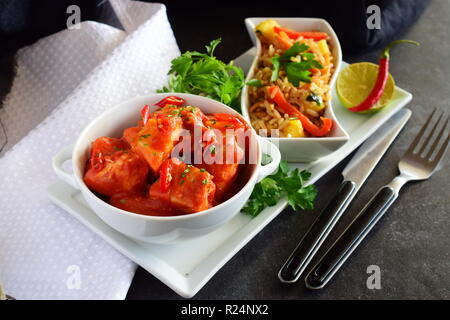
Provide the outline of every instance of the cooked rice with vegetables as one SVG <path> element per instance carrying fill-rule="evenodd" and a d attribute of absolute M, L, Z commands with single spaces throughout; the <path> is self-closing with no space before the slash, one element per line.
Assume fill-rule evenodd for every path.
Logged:
<path fill-rule="evenodd" d="M 327 34 L 322 32 L 298 32 L 280 27 L 275 20 L 266 20 L 258 25 L 255 30 L 262 46 L 262 52 L 255 69 L 254 79 L 247 83 L 250 105 L 249 110 L 252 126 L 262 135 L 270 136 L 291 137 L 323 136 L 329 133 L 332 127 L 332 120 L 322 116 L 331 97 L 329 83 L 334 67 Z"/>

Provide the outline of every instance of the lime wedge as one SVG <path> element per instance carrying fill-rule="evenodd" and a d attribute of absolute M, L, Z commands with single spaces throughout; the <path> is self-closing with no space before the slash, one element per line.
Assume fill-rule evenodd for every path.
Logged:
<path fill-rule="evenodd" d="M 366 99 L 374 86 L 378 75 L 378 66 L 377 64 L 366 62 L 352 64 L 343 69 L 338 76 L 336 87 L 338 97 L 344 107 L 349 108 L 356 106 Z M 379 111 L 390 102 L 393 95 L 395 87 L 395 83 L 391 74 L 389 74 L 383 94 L 380 99 L 371 109 L 360 112 L 361 113 L 370 113 Z"/>

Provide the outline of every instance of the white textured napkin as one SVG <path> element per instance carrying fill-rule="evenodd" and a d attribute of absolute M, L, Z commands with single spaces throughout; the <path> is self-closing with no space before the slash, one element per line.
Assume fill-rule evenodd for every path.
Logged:
<path fill-rule="evenodd" d="M 9 138 L 8 150 L 0 160 L 0 274 L 6 293 L 18 299 L 124 299 L 137 266 L 123 256 L 65 212 L 51 203 L 46 194 L 46 187 L 57 179 L 51 168 L 51 158 L 62 148 L 74 142 L 81 131 L 87 124 L 104 110 L 132 97 L 153 92 L 166 83 L 170 62 L 179 52 L 163 5 L 117 0 L 111 0 L 111 4 L 125 29 L 124 31 L 94 22 L 83 22 L 80 29 L 62 31 L 19 51 L 17 55 L 17 74 L 0 114 Z"/>

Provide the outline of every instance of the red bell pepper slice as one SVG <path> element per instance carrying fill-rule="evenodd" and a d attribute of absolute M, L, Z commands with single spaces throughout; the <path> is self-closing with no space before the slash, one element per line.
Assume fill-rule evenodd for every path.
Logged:
<path fill-rule="evenodd" d="M 171 171 L 170 160 L 166 160 L 161 166 L 160 176 L 160 180 L 161 192 L 167 192 L 169 188 L 171 180 L 172 180 Z"/>
<path fill-rule="evenodd" d="M 275 33 L 279 34 L 283 32 L 290 38 L 296 40 L 294 39 L 298 39 L 301 36 L 306 39 L 313 39 L 314 41 L 318 41 L 323 39 L 327 39 L 328 35 L 326 33 L 322 32 L 313 32 L 309 31 L 305 32 L 299 32 L 291 30 L 291 29 L 279 27 L 275 26 L 274 29 Z"/>
<path fill-rule="evenodd" d="M 181 98 L 174 96 L 169 96 L 154 104 L 162 108 L 163 107 L 167 105 L 172 105 L 179 106 L 184 104 L 185 102 L 185 100 Z"/>
<path fill-rule="evenodd" d="M 268 88 L 268 92 L 270 97 L 277 105 L 282 111 L 292 116 L 296 117 L 301 121 L 302 125 L 307 132 L 312 135 L 318 137 L 323 136 L 330 132 L 332 127 L 333 123 L 332 119 L 321 117 L 322 124 L 323 125 L 319 127 L 312 122 L 312 121 L 296 108 L 287 101 L 278 86 L 272 86 Z"/>
<path fill-rule="evenodd" d="M 148 105 L 145 105 L 143 109 L 142 108 L 141 112 L 142 117 L 143 125 L 145 125 L 150 117 L 150 109 Z"/>
<path fill-rule="evenodd" d="M 288 50 L 292 45 L 292 43 L 288 36 L 284 33 L 279 34 L 275 35 L 275 39 L 281 49 L 286 50 Z"/>

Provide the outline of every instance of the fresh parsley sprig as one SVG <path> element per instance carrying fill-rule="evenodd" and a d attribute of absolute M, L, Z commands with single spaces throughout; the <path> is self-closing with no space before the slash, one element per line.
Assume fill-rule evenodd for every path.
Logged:
<path fill-rule="evenodd" d="M 221 39 L 212 40 L 210 44 L 206 46 L 206 53 L 202 53 L 195 51 L 187 51 L 180 56 L 172 60 L 169 72 L 169 81 L 168 86 L 156 91 L 159 92 L 173 92 L 188 93 L 205 96 L 221 102 L 234 108 L 239 111 L 240 107 L 238 98 L 244 83 L 244 74 L 243 70 L 235 66 L 231 62 L 227 64 L 219 60 L 214 56 L 214 52 Z"/>
<path fill-rule="evenodd" d="M 309 180 L 311 174 L 305 170 L 301 171 L 298 169 L 290 170 L 286 161 L 281 161 L 277 172 L 265 178 L 255 185 L 254 189 L 245 207 L 242 208 L 241 211 L 252 216 L 256 216 L 268 206 L 274 206 L 283 196 L 287 197 L 288 203 L 294 210 L 305 209 L 313 209 L 315 200 L 317 195 L 317 188 L 313 185 L 304 186 L 305 182 Z"/>
<path fill-rule="evenodd" d="M 303 43 L 296 42 L 280 56 L 276 54 L 272 59 L 273 66 L 271 79 L 272 83 L 278 79 L 279 73 L 281 66 L 285 71 L 288 79 L 293 85 L 298 86 L 300 81 L 307 83 L 311 83 L 311 74 L 310 70 L 314 68 L 321 69 L 323 68 L 322 64 L 316 60 L 314 54 L 306 51 L 309 50 L 309 46 Z M 297 56 L 300 56 L 300 62 L 295 62 L 290 59 Z"/>

